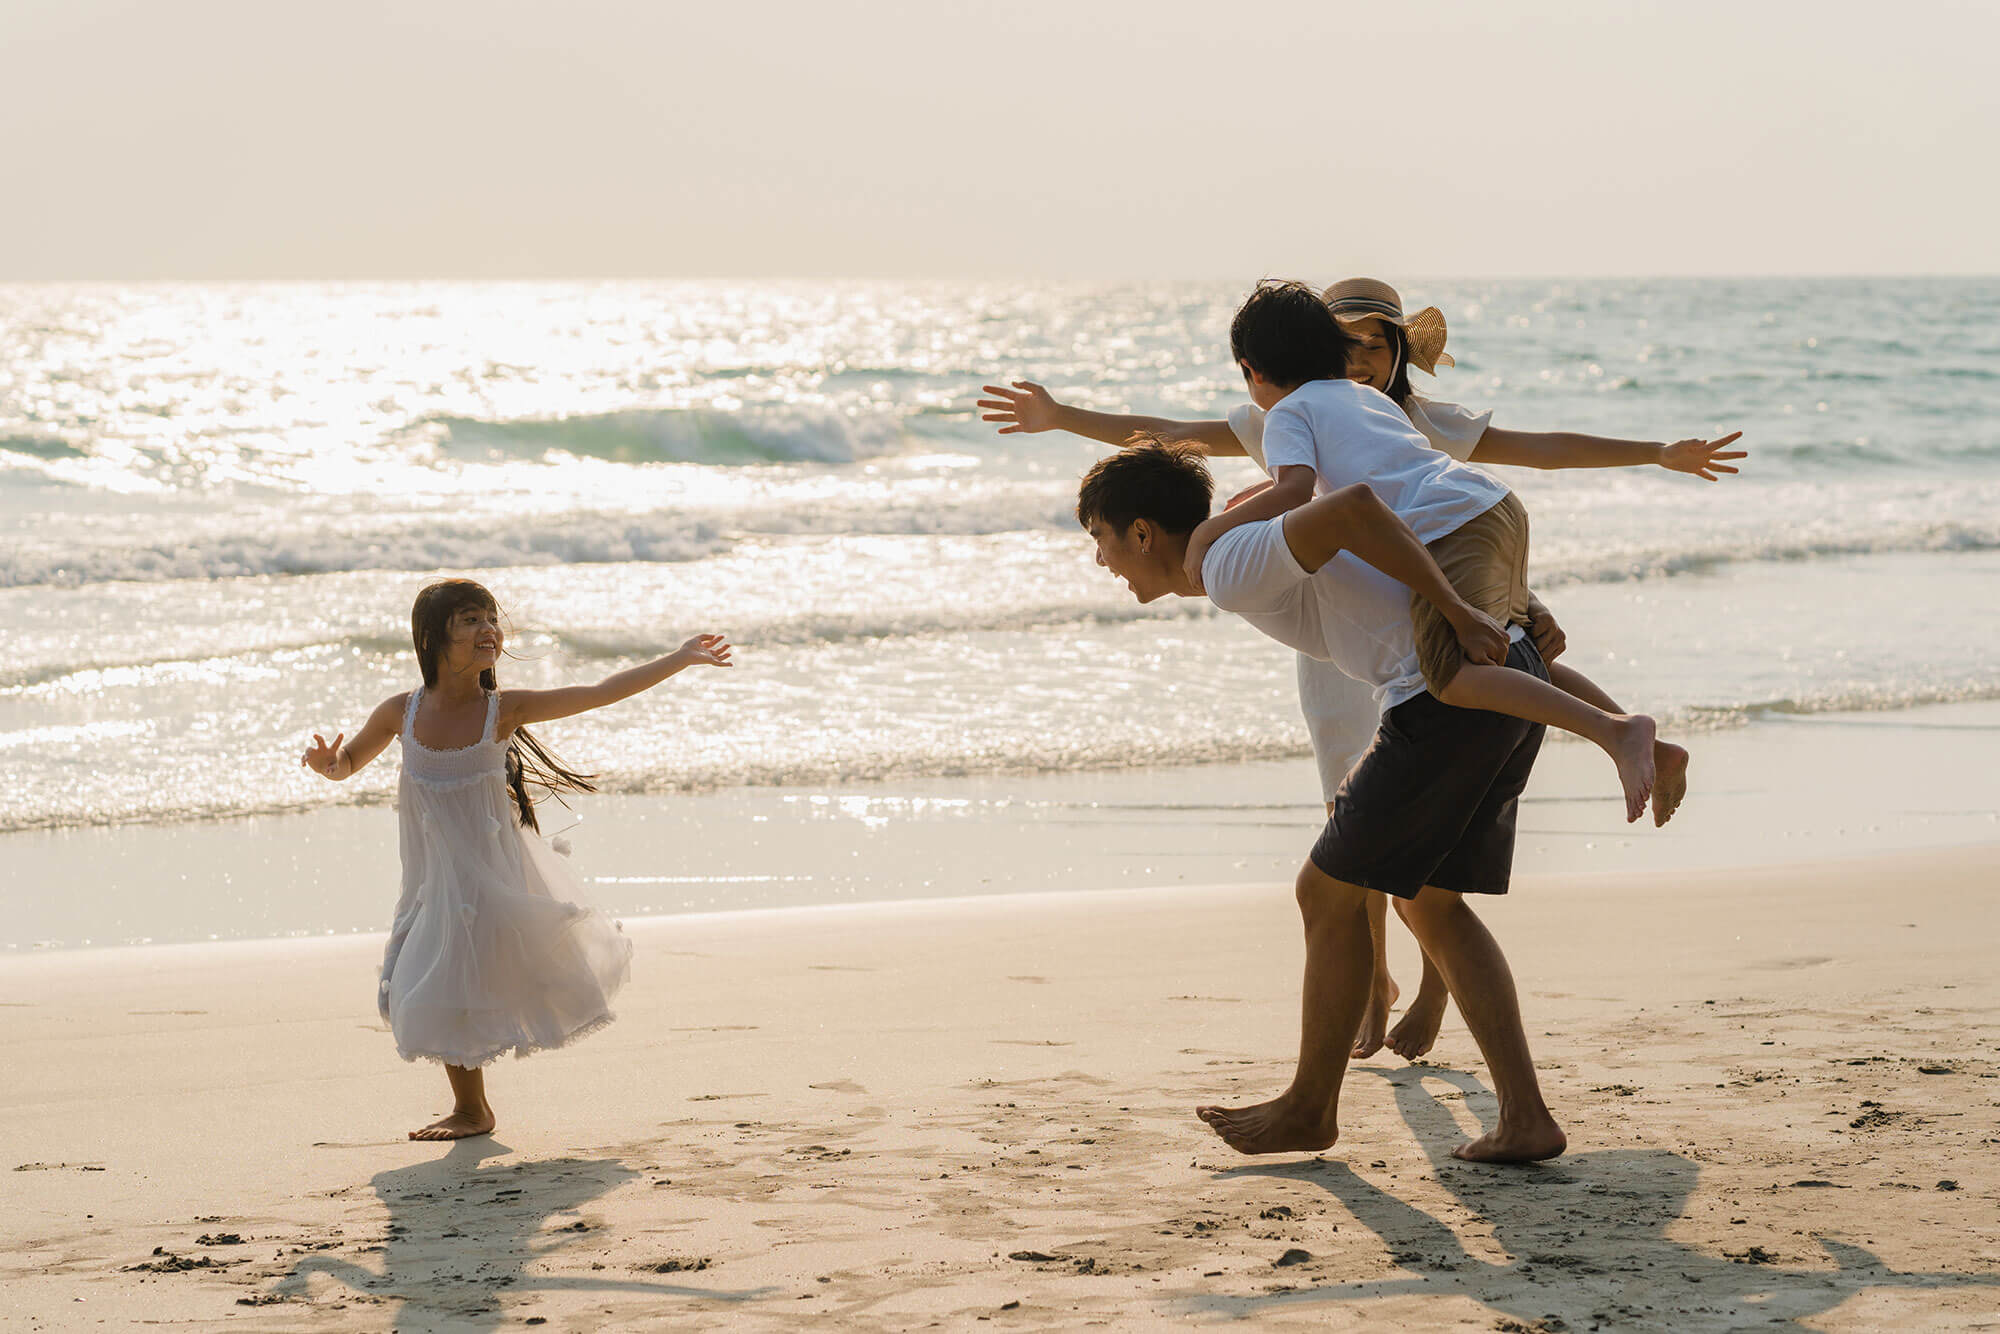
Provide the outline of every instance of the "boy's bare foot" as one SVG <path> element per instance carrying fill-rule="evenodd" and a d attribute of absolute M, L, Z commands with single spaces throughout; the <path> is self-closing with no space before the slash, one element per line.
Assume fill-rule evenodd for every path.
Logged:
<path fill-rule="evenodd" d="M 1566 1136 L 1553 1119 L 1545 1116 L 1538 1123 L 1525 1127 L 1498 1126 L 1493 1130 L 1452 1150 L 1452 1156 L 1465 1161 L 1495 1163 L 1522 1163 L 1545 1160 L 1561 1155 L 1567 1147 Z"/>
<path fill-rule="evenodd" d="M 436 1141 L 455 1140 L 489 1133 L 495 1128 L 496 1118 L 488 1106 L 473 1112 L 455 1111 L 426 1127 L 409 1132 L 408 1138 L 413 1141 Z"/>
<path fill-rule="evenodd" d="M 1447 1006 L 1448 993 L 1421 987 L 1419 993 L 1402 1019 L 1389 1034 L 1386 1044 L 1390 1050 L 1407 1060 L 1414 1061 L 1426 1054 L 1435 1044 Z"/>
<path fill-rule="evenodd" d="M 1652 811 L 1656 827 L 1664 826 L 1673 815 L 1686 794 L 1689 754 L 1684 748 L 1671 743 L 1655 742 L 1655 753 L 1657 777 L 1652 799 Z"/>
<path fill-rule="evenodd" d="M 1636 821 L 1644 811 L 1656 781 L 1655 755 L 1656 723 L 1648 715 L 1627 715 L 1616 722 L 1612 742 L 1607 748 L 1617 766 L 1626 801 L 1628 823 Z"/>
<path fill-rule="evenodd" d="M 1389 1013 L 1400 994 L 1396 982 L 1385 973 L 1378 971 L 1371 986 L 1369 999 L 1351 1053 L 1351 1058 L 1365 1058 L 1373 1055 L 1384 1046 Z"/>
<path fill-rule="evenodd" d="M 1323 1109 L 1307 1112 L 1295 1108 L 1288 1093 L 1268 1102 L 1246 1107 L 1199 1106 L 1196 1115 L 1232 1148 L 1247 1155 L 1287 1152 L 1316 1152 L 1332 1146 L 1338 1138 L 1337 1124 L 1331 1113 Z"/>

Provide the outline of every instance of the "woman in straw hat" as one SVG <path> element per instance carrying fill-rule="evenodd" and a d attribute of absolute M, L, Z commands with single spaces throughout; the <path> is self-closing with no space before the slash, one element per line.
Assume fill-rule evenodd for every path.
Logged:
<path fill-rule="evenodd" d="M 1730 463 L 1747 452 L 1728 449 L 1740 433 L 1714 440 L 1686 439 L 1671 443 L 1615 439 L 1575 433 L 1514 431 L 1491 426 L 1491 415 L 1413 393 L 1408 373 L 1412 365 L 1430 375 L 1455 363 L 1445 350 L 1448 330 L 1443 314 L 1433 305 L 1407 316 L 1395 288 L 1377 279 L 1349 278 L 1327 288 L 1322 297 L 1356 343 L 1345 374 L 1390 396 L 1433 446 L 1461 461 L 1552 469 L 1652 465 L 1712 481 L 1738 470 Z M 978 405 L 1003 434 L 1063 430 L 1118 447 L 1146 437 L 1193 442 L 1211 456 L 1249 456 L 1262 468 L 1263 411 L 1250 403 L 1239 405 L 1224 419 L 1186 421 L 1140 415 L 1099 413 L 1061 403 L 1034 381 L 1015 381 L 1011 388 L 987 384 Z M 1297 681 L 1329 812 L 1340 780 L 1374 735 L 1378 720 L 1371 691 L 1332 666 L 1300 654 Z M 1411 1061 L 1429 1051 L 1435 1040 L 1449 999 L 1442 977 L 1426 957 L 1419 994 L 1392 1031 L 1386 1021 L 1400 992 L 1389 973 L 1386 956 L 1386 899 L 1371 895 L 1370 909 L 1375 949 L 1375 987 L 1352 1054 L 1369 1056 L 1385 1045 Z M 1546 661 L 1564 650 L 1566 637 L 1545 605 L 1530 597 L 1532 636 Z M 1608 697 L 1579 677 L 1575 693 L 1609 712 L 1624 712 Z M 1232 506 L 1254 494 L 1267 482 L 1231 499 Z"/>

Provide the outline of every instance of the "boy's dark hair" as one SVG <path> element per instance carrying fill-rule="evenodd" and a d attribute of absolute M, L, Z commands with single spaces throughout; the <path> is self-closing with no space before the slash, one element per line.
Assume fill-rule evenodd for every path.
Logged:
<path fill-rule="evenodd" d="M 1170 534 L 1189 534 L 1209 516 L 1214 485 L 1198 448 L 1152 436 L 1138 436 L 1139 443 L 1098 461 L 1081 480 L 1076 513 L 1079 524 L 1088 529 L 1094 520 L 1102 520 L 1122 535 L 1137 519 L 1148 519 Z"/>
<path fill-rule="evenodd" d="M 1353 342 L 1328 309 L 1320 295 L 1302 283 L 1267 279 L 1259 283 L 1235 314 L 1231 327 L 1232 358 L 1257 371 L 1263 378 L 1278 386 L 1295 387 L 1308 381 L 1340 377 L 1345 371 L 1348 351 Z"/>

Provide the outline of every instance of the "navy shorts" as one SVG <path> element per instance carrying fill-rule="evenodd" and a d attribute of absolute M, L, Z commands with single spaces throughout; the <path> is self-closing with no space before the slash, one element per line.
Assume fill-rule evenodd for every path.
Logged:
<path fill-rule="evenodd" d="M 1509 887 L 1519 798 L 1529 778 L 1546 729 L 1509 715 L 1447 706 L 1426 691 L 1384 713 L 1373 741 L 1342 781 L 1334 797 L 1333 813 L 1311 853 L 1312 864 L 1334 879 L 1404 898 L 1414 898 L 1426 884 L 1459 893 L 1504 894 Z M 1524 638 L 1511 645 L 1506 665 L 1547 680 L 1548 672 L 1531 640 Z"/>

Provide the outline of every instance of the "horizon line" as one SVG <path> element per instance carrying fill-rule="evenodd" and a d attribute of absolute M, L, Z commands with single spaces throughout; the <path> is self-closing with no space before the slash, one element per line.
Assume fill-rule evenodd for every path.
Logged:
<path fill-rule="evenodd" d="M 1243 282 L 1244 275 L 1134 275 L 1112 276 L 937 273 L 734 274 L 609 273 L 480 275 L 382 273 L 378 274 L 282 274 L 19 277 L 0 275 L 0 286 L 124 284 L 129 285 L 206 284 L 409 283 L 491 284 L 639 282 L 978 282 L 1130 284 Z M 1800 271 L 1630 272 L 1507 272 L 1482 274 L 1410 271 L 1399 275 L 1401 281 L 1688 281 L 1751 280 L 2000 279 L 2000 271 L 1934 270 L 1828 272 Z"/>

